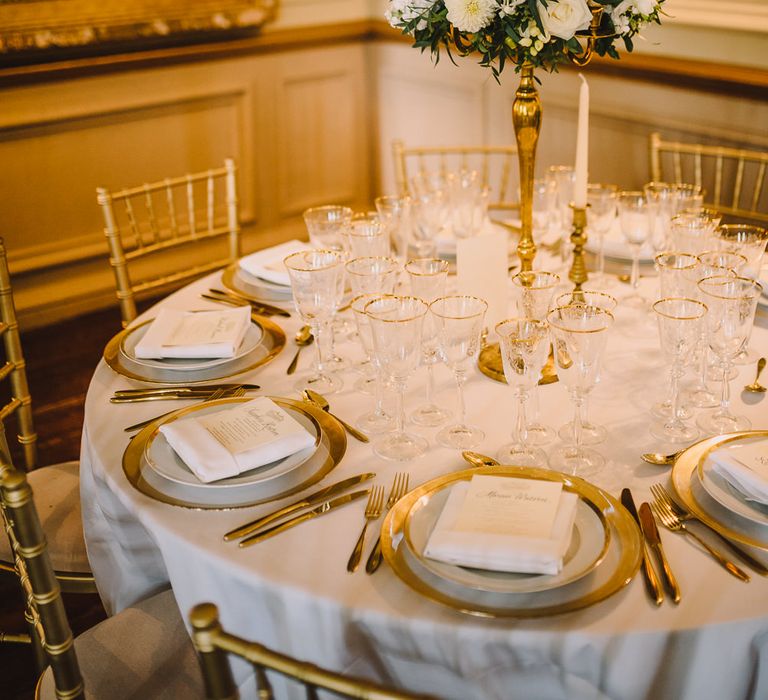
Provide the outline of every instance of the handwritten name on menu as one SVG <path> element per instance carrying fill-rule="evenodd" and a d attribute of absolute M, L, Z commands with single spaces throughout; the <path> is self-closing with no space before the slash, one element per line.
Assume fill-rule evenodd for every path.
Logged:
<path fill-rule="evenodd" d="M 241 314 L 226 312 L 206 312 L 190 313 L 182 316 L 175 328 L 163 339 L 163 346 L 182 346 L 234 342 L 239 335 L 241 324 Z"/>
<path fill-rule="evenodd" d="M 761 440 L 729 449 L 728 454 L 740 462 L 751 470 L 768 481 L 768 441 Z"/>
<path fill-rule="evenodd" d="M 543 538 L 550 538 L 556 516 L 563 484 L 556 482 L 477 475 L 473 477 L 453 529 L 460 531 Z"/>

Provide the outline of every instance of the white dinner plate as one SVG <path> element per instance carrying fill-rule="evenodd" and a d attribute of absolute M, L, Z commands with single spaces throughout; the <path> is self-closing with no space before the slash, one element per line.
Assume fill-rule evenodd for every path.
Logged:
<path fill-rule="evenodd" d="M 468 588 L 506 593 L 522 593 L 542 591 L 560 587 L 575 581 L 593 571 L 605 555 L 608 545 L 608 530 L 600 516 L 581 498 L 578 502 L 571 542 L 564 558 L 563 567 L 560 573 L 553 575 L 491 571 L 454 565 L 427 558 L 423 553 L 430 535 L 442 511 L 449 494 L 457 484 L 453 483 L 423 499 L 412 509 L 405 528 L 406 542 L 425 567 L 436 575 Z"/>
<path fill-rule="evenodd" d="M 222 272 L 222 284 L 231 291 L 245 298 L 256 301 L 275 302 L 289 302 L 292 298 L 292 292 L 291 287 L 275 283 L 255 276 L 242 269 L 238 263 L 233 263 Z"/>

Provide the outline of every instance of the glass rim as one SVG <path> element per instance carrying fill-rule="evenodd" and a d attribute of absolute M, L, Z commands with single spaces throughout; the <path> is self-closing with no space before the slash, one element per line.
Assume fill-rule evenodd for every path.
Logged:
<path fill-rule="evenodd" d="M 658 314 L 666 318 L 677 320 L 698 320 L 704 317 L 704 316 L 709 310 L 708 306 L 702 302 L 688 297 L 663 297 L 654 302 L 652 306 L 653 310 Z M 672 301 L 682 301 L 689 302 L 699 307 L 703 307 L 703 311 L 700 315 L 694 316 L 687 316 L 673 315 L 659 310 L 657 306 L 663 303 Z"/>
<path fill-rule="evenodd" d="M 506 337 L 501 333 L 499 329 L 507 324 L 525 322 L 540 328 L 544 330 L 548 330 L 548 325 L 546 321 L 544 321 L 530 317 L 525 317 L 521 316 L 519 317 L 510 317 L 502 320 L 495 324 L 494 331 L 501 337 Z M 522 339 L 513 339 L 513 342 L 522 342 Z"/>
<path fill-rule="evenodd" d="M 365 305 L 364 312 L 370 317 L 378 321 L 386 323 L 401 323 L 415 320 L 426 315 L 430 305 L 422 299 L 411 295 L 382 295 L 377 298 L 370 301 Z M 418 302 L 423 305 L 424 311 L 405 318 L 397 319 L 387 319 L 378 317 L 367 308 L 383 298 L 391 298 L 400 301 L 408 300 Z"/>
<path fill-rule="evenodd" d="M 429 303 L 429 311 L 440 318 L 457 320 L 470 318 L 481 315 L 487 311 L 489 305 L 487 300 L 481 298 L 474 295 L 462 294 L 457 294 L 453 295 L 445 295 L 437 298 Z M 432 307 L 439 302 L 443 302 L 450 299 L 471 299 L 480 302 L 483 306 L 482 310 L 472 313 L 460 316 L 442 313 L 433 310 Z"/>
<path fill-rule="evenodd" d="M 350 266 L 354 263 L 360 261 L 386 261 L 392 263 L 394 267 L 390 270 L 385 270 L 374 274 L 384 274 L 390 272 L 394 272 L 399 263 L 396 259 L 386 256 L 359 256 L 344 263 L 346 272 L 349 274 L 361 276 L 368 276 L 368 273 L 352 270 Z"/>
<path fill-rule="evenodd" d="M 597 295 L 609 299 L 613 302 L 615 308 L 618 304 L 618 299 L 609 293 L 598 290 L 578 290 L 583 294 L 590 294 Z M 561 301 L 565 296 L 572 296 L 580 292 L 573 290 L 569 292 L 564 292 L 557 297 L 557 302 Z M 561 304 L 557 303 L 557 307 L 567 306 L 573 304 Z M 592 304 L 585 304 L 588 305 L 595 306 Z M 612 312 L 613 308 L 608 311 Z"/>
<path fill-rule="evenodd" d="M 560 306 L 550 310 L 547 314 L 547 322 L 550 326 L 569 333 L 580 333 L 585 334 L 602 332 L 609 329 L 611 325 L 605 325 L 604 327 L 595 329 L 574 329 L 566 328 L 550 320 L 550 316 L 556 312 L 571 308 L 573 306 Z M 595 309 L 598 313 L 598 315 L 603 315 L 609 318 L 611 323 L 615 320 L 614 316 L 611 312 L 601 308 L 592 306 L 591 308 Z"/>
<path fill-rule="evenodd" d="M 436 276 L 440 274 L 447 273 L 449 270 L 449 262 L 438 258 L 415 258 L 413 259 L 409 259 L 404 266 L 404 270 L 410 275 L 417 276 Z M 432 272 L 418 272 L 408 268 L 413 263 L 417 262 L 434 262 L 439 264 L 442 269 Z"/>
<path fill-rule="evenodd" d="M 723 224 L 717 227 L 715 233 L 718 237 L 722 234 L 726 237 L 730 237 L 731 234 L 735 235 L 741 232 L 748 234 L 753 234 L 757 237 L 758 242 L 768 240 L 768 229 L 757 225 L 742 223 L 738 223 L 736 224 Z"/>
<path fill-rule="evenodd" d="M 355 213 L 349 206 L 331 204 L 329 205 L 322 205 L 308 208 L 303 211 L 302 217 L 306 217 L 308 215 L 313 215 L 322 212 L 327 212 L 336 210 L 344 213 L 348 212 L 350 217 Z"/>
<path fill-rule="evenodd" d="M 714 298 L 730 301 L 743 300 L 755 300 L 759 297 L 763 290 L 762 284 L 750 278 L 739 276 L 713 275 L 702 279 L 697 282 L 697 287 L 705 294 Z M 724 280 L 723 285 L 727 282 L 748 282 L 756 292 L 755 296 L 748 294 L 744 294 L 737 296 L 725 296 L 712 292 L 707 291 L 701 286 L 709 281 L 719 280 Z"/>
<path fill-rule="evenodd" d="M 339 265 L 343 262 L 343 258 L 340 252 L 327 249 L 314 249 L 310 250 L 298 251 L 287 256 L 283 260 L 283 264 L 290 270 L 301 272 L 312 272 L 330 269 Z M 288 262 L 293 258 L 306 255 L 308 253 L 317 253 L 330 254 L 334 256 L 336 260 L 334 263 L 318 267 L 299 267 L 293 266 Z"/>
<path fill-rule="evenodd" d="M 351 309 L 356 313 L 366 315 L 365 308 L 360 309 L 355 306 L 356 302 L 367 297 L 370 297 L 366 303 L 366 305 L 371 302 L 383 298 L 390 297 L 396 295 L 381 293 L 370 292 L 357 295 L 350 300 L 349 304 Z"/>
<path fill-rule="evenodd" d="M 700 264 L 711 267 L 715 267 L 725 269 L 732 269 L 722 265 L 716 265 L 712 263 L 707 263 L 700 259 L 704 256 L 712 254 L 717 255 L 726 255 L 741 258 L 743 265 L 747 264 L 748 260 L 743 254 L 731 251 L 717 250 L 707 250 L 697 254 L 696 256 Z"/>
<path fill-rule="evenodd" d="M 661 267 L 679 270 L 685 270 L 695 268 L 700 262 L 697 255 L 692 253 L 687 253 L 680 251 L 664 251 L 654 256 L 654 262 Z M 691 258 L 695 261 L 689 265 L 685 265 L 681 267 L 671 267 L 660 262 L 660 259 L 666 256 L 685 256 Z"/>
<path fill-rule="evenodd" d="M 518 272 L 510 278 L 512 283 L 524 289 L 549 289 L 559 285 L 561 277 L 556 273 L 540 270 L 528 270 Z M 538 274 L 547 276 L 551 279 L 554 278 L 554 283 L 538 287 L 524 286 L 520 283 L 516 282 L 516 280 L 524 275 L 536 275 Z"/>

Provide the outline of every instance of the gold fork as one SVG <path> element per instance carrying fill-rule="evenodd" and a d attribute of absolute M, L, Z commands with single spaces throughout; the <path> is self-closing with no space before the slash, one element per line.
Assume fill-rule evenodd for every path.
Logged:
<path fill-rule="evenodd" d="M 365 535 L 370 522 L 379 518 L 382 512 L 384 504 L 384 486 L 376 486 L 371 489 L 365 511 L 364 515 L 365 521 L 363 528 L 351 554 L 347 564 L 347 571 L 351 573 L 355 572 L 360 562 L 364 544 Z"/>
<path fill-rule="evenodd" d="M 397 473 L 394 478 L 393 482 L 386 504 L 386 510 L 389 511 L 395 504 L 398 500 L 404 496 L 408 489 L 409 481 L 409 475 L 406 473 Z M 381 548 L 381 540 L 379 535 L 376 541 L 375 545 L 366 563 L 366 572 L 371 575 L 378 569 L 382 561 Z"/>
<path fill-rule="evenodd" d="M 695 533 L 687 529 L 684 522 L 677 517 L 668 507 L 658 501 L 654 501 L 650 506 L 656 516 L 668 530 L 675 532 L 681 532 L 692 537 L 731 574 L 741 580 L 746 582 L 750 581 L 750 577 L 744 571 L 724 557 L 722 554 L 713 548 Z"/>
<path fill-rule="evenodd" d="M 671 512 L 682 522 L 691 520 L 699 522 L 706 527 L 713 533 L 742 561 L 751 567 L 759 574 L 763 576 L 768 576 L 768 568 L 754 557 L 731 541 L 723 535 L 702 521 L 695 515 L 687 511 L 674 500 L 662 484 L 652 484 L 651 491 L 655 500 L 666 505 Z"/>

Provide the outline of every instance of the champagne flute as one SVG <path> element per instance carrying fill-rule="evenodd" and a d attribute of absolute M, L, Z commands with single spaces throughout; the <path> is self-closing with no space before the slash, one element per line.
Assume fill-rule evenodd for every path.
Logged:
<path fill-rule="evenodd" d="M 610 230 L 616 217 L 616 205 L 618 190 L 617 186 L 609 184 L 589 184 L 587 195 L 587 218 L 589 235 L 596 237 L 598 241 L 597 272 L 592 279 L 592 283 L 600 287 L 607 286 L 608 278 L 605 273 L 605 263 L 604 244 L 605 236 Z"/>
<path fill-rule="evenodd" d="M 374 453 L 385 459 L 399 461 L 411 460 L 423 454 L 427 448 L 427 442 L 424 438 L 404 431 L 404 395 L 408 380 L 417 366 L 421 355 L 421 338 L 423 321 L 429 307 L 423 300 L 408 296 L 386 296 L 369 301 L 364 308 L 370 320 L 375 358 L 394 385 L 397 392 L 396 422 L 394 431 L 383 435 L 374 445 Z"/>
<path fill-rule="evenodd" d="M 440 357 L 453 372 L 456 380 L 458 401 L 459 423 L 443 428 L 436 436 L 439 443 L 447 447 L 466 449 L 477 446 L 486 435 L 480 428 L 466 424 L 466 409 L 463 388 L 466 381 L 467 372 L 479 350 L 480 340 L 485 315 L 488 305 L 486 301 L 473 296 L 459 295 L 439 298 L 430 304 L 430 312 L 436 320 L 437 332 L 437 346 Z"/>
<path fill-rule="evenodd" d="M 501 322 L 495 327 L 500 343 L 500 350 L 507 384 L 512 388 L 517 401 L 517 413 L 513 426 L 513 441 L 499 449 L 497 456 L 501 464 L 512 464 L 526 466 L 547 467 L 547 459 L 543 450 L 530 444 L 526 425 L 525 410 L 530 391 L 537 383 L 547 355 L 549 340 L 548 328 L 546 322 L 522 318 L 512 318 Z"/>
<path fill-rule="evenodd" d="M 618 204 L 619 216 L 622 232 L 632 251 L 632 263 L 630 283 L 632 288 L 632 294 L 624 298 L 621 303 L 635 309 L 648 310 L 648 301 L 639 292 L 639 263 L 642 247 L 648 240 L 651 234 L 651 211 L 643 192 L 635 191 L 621 191 L 618 196 Z"/>
<path fill-rule="evenodd" d="M 547 319 L 555 346 L 554 353 L 559 376 L 568 389 L 574 406 L 573 443 L 555 450 L 550 459 L 550 465 L 572 474 L 588 477 L 603 465 L 605 460 L 600 453 L 582 445 L 582 409 L 585 397 L 593 389 L 599 378 L 601 360 L 607 341 L 607 333 L 613 322 L 613 315 L 603 309 L 587 305 L 571 305 L 563 307 L 558 307 L 549 312 Z"/>

